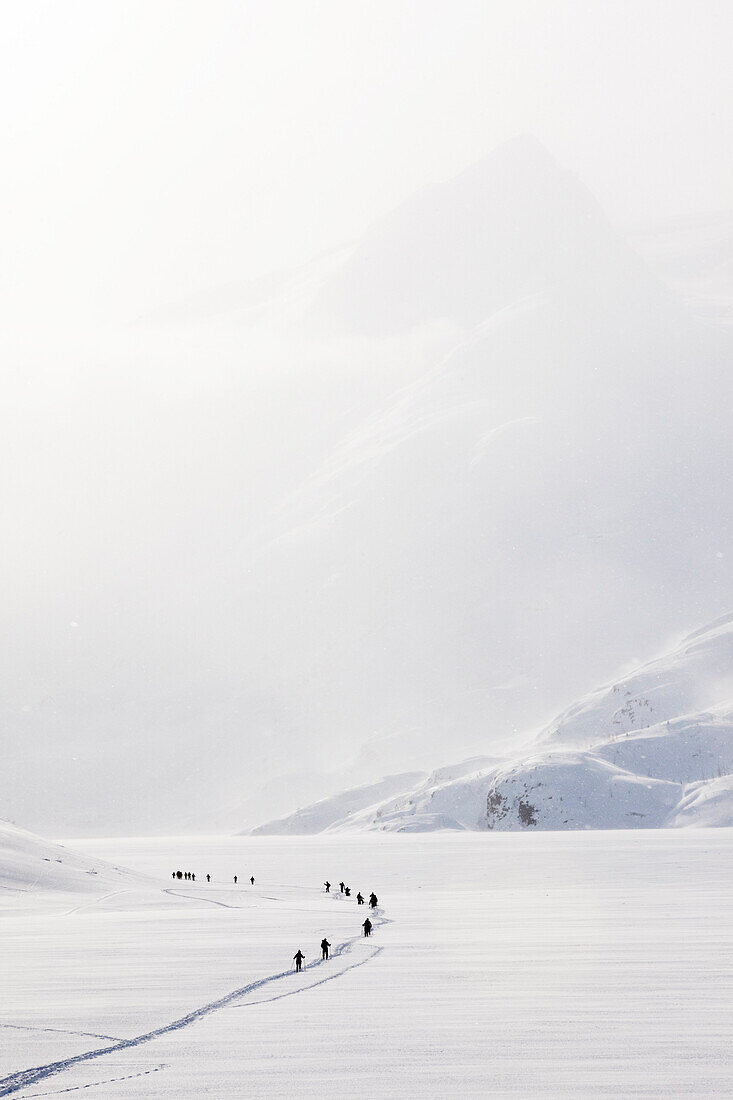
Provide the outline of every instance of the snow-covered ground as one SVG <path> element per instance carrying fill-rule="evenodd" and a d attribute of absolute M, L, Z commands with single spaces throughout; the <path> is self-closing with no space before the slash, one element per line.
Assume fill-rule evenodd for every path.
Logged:
<path fill-rule="evenodd" d="M 721 1097 L 732 1093 L 731 1054 L 733 829 L 659 831 L 288 837 L 78 841 L 81 850 L 153 877 L 159 885 L 141 887 L 142 878 L 111 896 L 42 891 L 42 906 L 28 891 L 2 890 L 0 1096 L 41 1097 L 75 1092 L 104 1097 L 321 1097 L 326 1094 L 411 1098 L 480 1097 Z M 382 918 L 369 942 L 358 936 L 362 913 L 353 900 L 323 894 L 324 878 L 379 894 Z M 342 952 L 327 963 L 313 963 L 323 934 Z M 307 952 L 308 969 L 298 978 L 288 970 L 297 946 Z M 172 884 L 172 869 L 195 870 L 197 881 Z"/>

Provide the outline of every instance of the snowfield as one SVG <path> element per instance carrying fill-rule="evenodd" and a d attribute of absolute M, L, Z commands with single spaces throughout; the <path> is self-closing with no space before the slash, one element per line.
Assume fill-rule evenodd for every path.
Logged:
<path fill-rule="evenodd" d="M 106 1098 L 322 1097 L 324 1093 L 437 1100 L 447 1097 L 720 1097 L 732 1094 L 731 1019 L 733 936 L 733 829 L 656 831 L 457 834 L 422 836 L 360 835 L 88 841 L 77 845 L 88 857 L 122 863 L 158 883 L 91 898 L 88 893 L 2 890 L 0 1095 L 31 1098 L 81 1091 Z M 369 941 L 359 936 L 363 910 L 337 893 L 326 897 L 321 883 L 342 878 L 353 888 L 378 893 L 381 911 Z M 297 947 L 306 951 L 308 968 L 298 977 L 289 968 Z M 316 961 L 323 934 L 338 952 L 330 962 Z M 172 883 L 171 869 L 195 869 L 197 882 Z"/>
<path fill-rule="evenodd" d="M 537 736 L 524 754 L 509 760 L 471 760 L 434 772 L 430 777 L 370 806 L 344 814 L 350 791 L 261 828 L 259 832 L 282 833 L 301 831 L 300 822 L 317 820 L 324 831 L 376 830 L 394 832 L 422 832 L 444 830 L 602 829 L 732 825 L 733 817 L 733 616 L 728 616 L 689 636 L 669 653 L 575 702 Z"/>

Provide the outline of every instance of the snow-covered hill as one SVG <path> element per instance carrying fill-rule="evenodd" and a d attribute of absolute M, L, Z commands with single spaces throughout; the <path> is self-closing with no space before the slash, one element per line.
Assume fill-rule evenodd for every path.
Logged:
<path fill-rule="evenodd" d="M 6 821 L 0 821 L 0 889 L 18 895 L 45 892 L 75 893 L 125 889 L 138 885 L 143 881 L 139 875 L 92 857 L 81 854 L 40 837 Z"/>
<path fill-rule="evenodd" d="M 598 829 L 733 824 L 733 643 L 733 616 L 728 616 L 689 636 L 672 651 L 576 702 L 538 735 L 528 754 L 506 761 L 469 761 L 438 773 L 348 817 L 323 819 L 325 830 L 334 831 L 361 829 L 408 832 L 442 829 Z M 292 816 L 289 831 L 296 831 L 298 815 Z"/>
<path fill-rule="evenodd" d="M 334 822 L 338 822 L 381 801 L 397 794 L 412 785 L 425 778 L 425 773 L 413 772 L 384 777 L 380 782 L 350 789 L 338 795 L 321 800 L 310 806 L 286 817 L 246 831 L 254 835 L 308 835 L 322 832 Z"/>

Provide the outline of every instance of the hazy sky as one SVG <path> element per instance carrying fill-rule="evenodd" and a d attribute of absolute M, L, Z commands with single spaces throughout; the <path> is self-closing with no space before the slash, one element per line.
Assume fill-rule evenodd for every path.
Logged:
<path fill-rule="evenodd" d="M 731 190 L 730 0 L 436 0 L 374 2 L 282 0 L 93 2 L 24 0 L 4 7 L 0 70 L 4 164 L 2 176 L 3 312 L 8 320 L 35 326 L 126 319 L 187 293 L 308 260 L 312 255 L 357 236 L 370 221 L 422 185 L 450 176 L 516 132 L 531 131 L 588 184 L 614 219 L 643 218 L 727 207 Z"/>

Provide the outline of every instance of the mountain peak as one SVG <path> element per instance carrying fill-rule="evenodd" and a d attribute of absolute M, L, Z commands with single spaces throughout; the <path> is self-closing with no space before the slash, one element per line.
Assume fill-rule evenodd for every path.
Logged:
<path fill-rule="evenodd" d="M 606 305 L 633 285 L 635 295 L 651 282 L 631 252 L 617 236 L 594 198 L 572 174 L 561 166 L 535 137 L 524 133 L 505 142 L 451 179 L 423 188 L 373 225 L 346 263 L 323 286 L 314 307 L 317 316 L 353 331 L 382 334 L 406 330 L 427 320 L 446 319 L 473 326 L 518 299 L 545 291 L 561 300 L 586 303 L 596 293 Z"/>

